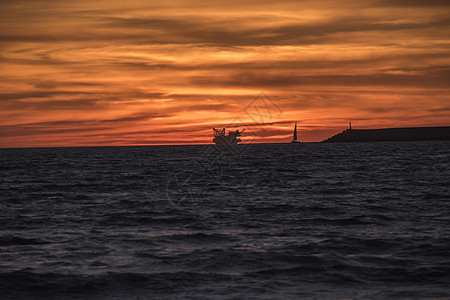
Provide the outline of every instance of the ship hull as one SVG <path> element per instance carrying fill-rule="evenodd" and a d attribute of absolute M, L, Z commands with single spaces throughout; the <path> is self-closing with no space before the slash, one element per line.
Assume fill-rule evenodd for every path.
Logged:
<path fill-rule="evenodd" d="M 239 141 L 240 143 L 240 139 L 235 139 L 231 140 L 224 137 L 217 137 L 213 139 L 213 142 L 217 145 L 233 145 L 238 144 Z"/>

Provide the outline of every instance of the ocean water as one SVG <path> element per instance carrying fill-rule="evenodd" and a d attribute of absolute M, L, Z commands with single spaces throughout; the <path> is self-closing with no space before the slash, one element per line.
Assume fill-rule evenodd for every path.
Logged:
<path fill-rule="evenodd" d="M 53 299 L 272 299 L 323 298 L 450 298 L 450 142 L 404 142 L 400 143 L 309 144 L 258 144 L 229 147 L 201 146 L 101 147 L 75 148 L 0 149 L 0 298 L 5 299 L 48 298 Z"/>

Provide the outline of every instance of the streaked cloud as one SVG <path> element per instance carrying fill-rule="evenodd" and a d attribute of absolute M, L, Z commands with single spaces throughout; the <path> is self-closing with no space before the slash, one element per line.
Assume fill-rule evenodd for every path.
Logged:
<path fill-rule="evenodd" d="M 16 0 L 0 3 L 0 147 L 76 145 L 115 145 L 181 143 L 209 143 L 212 127 L 239 126 L 258 134 L 258 141 L 288 141 L 293 121 L 300 121 L 304 141 L 317 141 L 342 130 L 351 119 L 356 127 L 430 126 L 449 125 L 448 106 L 450 102 L 448 79 L 450 75 L 450 5 L 449 1 L 431 0 L 307 1 L 171 1 L 167 3 L 139 0 L 123 1 L 51 0 Z M 262 90 L 284 110 L 282 115 L 267 123 L 265 128 L 257 128 L 245 113 L 245 108 Z M 244 124 L 235 124 L 239 118 Z"/>

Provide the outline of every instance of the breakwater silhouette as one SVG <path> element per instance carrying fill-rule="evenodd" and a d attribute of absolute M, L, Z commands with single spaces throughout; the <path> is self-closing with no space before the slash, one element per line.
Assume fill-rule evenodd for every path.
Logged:
<path fill-rule="evenodd" d="M 327 143 L 348 142 L 379 142 L 402 141 L 419 141 L 442 140 L 450 140 L 450 126 L 446 127 L 422 127 L 400 128 L 370 129 L 347 129 L 342 132 L 321 142 Z"/>

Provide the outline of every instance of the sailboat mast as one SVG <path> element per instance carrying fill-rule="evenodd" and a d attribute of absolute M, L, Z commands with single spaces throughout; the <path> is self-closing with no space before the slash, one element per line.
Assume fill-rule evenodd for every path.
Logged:
<path fill-rule="evenodd" d="M 297 133 L 297 123 L 296 121 L 295 125 L 293 137 L 293 141 L 297 141 L 298 140 Z"/>

